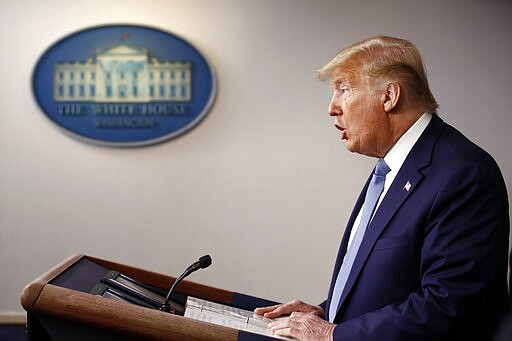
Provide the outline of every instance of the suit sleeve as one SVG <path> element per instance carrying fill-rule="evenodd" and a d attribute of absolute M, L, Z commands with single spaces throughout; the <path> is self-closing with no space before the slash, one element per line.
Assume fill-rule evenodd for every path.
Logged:
<path fill-rule="evenodd" d="M 477 164 L 466 164 L 454 170 L 439 187 L 429 212 L 422 227 L 424 236 L 421 252 L 420 270 L 421 286 L 417 291 L 411 292 L 406 300 L 388 305 L 337 325 L 334 332 L 334 340 L 437 340 L 456 331 L 464 330 L 466 340 L 480 340 L 488 338 L 502 308 L 495 298 L 500 295 L 502 286 L 495 284 L 506 282 L 506 262 L 508 251 L 508 198 L 502 176 L 491 171 L 491 167 L 482 167 Z"/>

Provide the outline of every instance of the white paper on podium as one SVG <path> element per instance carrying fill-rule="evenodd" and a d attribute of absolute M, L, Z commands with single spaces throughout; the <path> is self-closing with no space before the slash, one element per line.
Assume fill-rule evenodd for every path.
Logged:
<path fill-rule="evenodd" d="M 279 339 L 291 340 L 292 339 L 273 335 L 267 327 L 268 323 L 273 321 L 273 320 L 256 315 L 251 311 L 237 308 L 189 296 L 187 300 L 185 312 L 184 316 L 189 318 L 245 331 L 268 336 Z"/>

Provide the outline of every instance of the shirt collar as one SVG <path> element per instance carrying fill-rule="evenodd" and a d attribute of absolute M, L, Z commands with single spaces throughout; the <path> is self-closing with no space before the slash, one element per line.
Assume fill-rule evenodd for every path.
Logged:
<path fill-rule="evenodd" d="M 410 151 L 428 125 L 432 117 L 432 113 L 424 113 L 400 138 L 387 153 L 384 158 L 385 162 L 390 168 L 394 172 L 398 172 L 405 160 Z"/>

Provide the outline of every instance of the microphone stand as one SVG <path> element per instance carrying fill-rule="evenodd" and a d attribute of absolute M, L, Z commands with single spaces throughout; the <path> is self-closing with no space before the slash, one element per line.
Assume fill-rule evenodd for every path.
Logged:
<path fill-rule="evenodd" d="M 160 308 L 161 311 L 172 313 L 172 314 L 176 314 L 176 308 L 171 306 L 170 301 L 171 296 L 176 286 L 186 277 L 192 273 L 200 269 L 208 267 L 212 263 L 211 256 L 207 255 L 200 257 L 199 261 L 197 261 L 186 269 L 174 282 L 168 292 L 165 300 Z"/>

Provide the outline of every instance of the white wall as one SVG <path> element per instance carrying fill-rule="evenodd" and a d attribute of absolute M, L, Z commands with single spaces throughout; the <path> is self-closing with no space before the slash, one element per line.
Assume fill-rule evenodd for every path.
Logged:
<path fill-rule="evenodd" d="M 512 160 L 510 156 L 512 53 L 512 2 L 505 0 L 393 1 L 191 0 L 165 0 L 14 1 L 0 0 L 0 161 L 0 312 L 22 312 L 18 299 L 24 285 L 72 253 L 83 253 L 174 275 L 207 252 L 213 256 L 213 266 L 192 276 L 191 280 L 231 290 L 284 301 L 297 297 L 316 303 L 325 298 L 339 241 L 353 204 L 374 160 L 347 152 L 326 112 L 331 93 L 326 85 L 315 79 L 314 71 L 346 44 L 377 34 L 395 35 L 412 40 L 423 53 L 434 94 L 441 106 L 440 115 L 494 155 L 512 192 Z M 218 78 L 218 98 L 209 115 L 198 127 L 180 138 L 165 143 L 138 149 L 114 149 L 85 144 L 63 134 L 42 114 L 31 93 L 31 74 L 37 60 L 50 45 L 70 33 L 95 25 L 117 23 L 150 25 L 182 36 L 202 51 L 214 65 Z"/>

